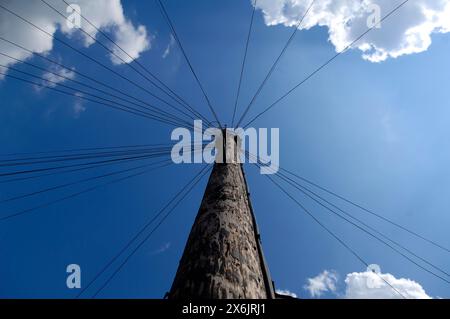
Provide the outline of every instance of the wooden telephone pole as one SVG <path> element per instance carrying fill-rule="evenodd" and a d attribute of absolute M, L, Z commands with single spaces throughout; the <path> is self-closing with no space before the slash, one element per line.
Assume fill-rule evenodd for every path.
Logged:
<path fill-rule="evenodd" d="M 273 284 L 264 258 L 257 226 L 250 199 L 244 172 L 242 166 L 238 161 L 241 142 L 238 137 L 225 129 L 223 133 L 223 140 L 222 155 L 218 146 L 219 151 L 202 200 L 201 205 L 191 230 L 175 278 L 167 298 L 174 299 L 190 299 L 203 298 L 226 299 L 236 298 L 263 299 L 270 299 L 275 298 Z"/>

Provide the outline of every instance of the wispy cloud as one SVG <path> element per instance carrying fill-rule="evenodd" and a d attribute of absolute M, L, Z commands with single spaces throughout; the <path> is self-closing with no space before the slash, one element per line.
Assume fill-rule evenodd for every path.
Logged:
<path fill-rule="evenodd" d="M 86 112 L 86 107 L 84 106 L 83 101 L 80 97 L 84 96 L 80 93 L 79 93 L 74 94 L 78 97 L 75 101 L 73 107 L 73 112 L 74 116 L 76 119 L 80 117 L 81 113 L 83 113 L 85 110 Z"/>
<path fill-rule="evenodd" d="M 66 81 L 74 79 L 76 74 L 73 70 L 75 70 L 75 67 L 71 70 L 66 69 L 58 66 L 56 65 L 52 65 L 49 70 L 49 72 L 44 72 L 42 75 L 43 80 L 41 82 L 42 85 L 46 87 L 56 87 L 57 85 L 62 83 Z M 37 91 L 41 91 L 43 87 L 37 86 L 35 87 Z"/>
<path fill-rule="evenodd" d="M 164 59 L 171 53 L 171 51 L 175 44 L 175 39 L 172 34 L 171 36 L 170 34 L 170 39 L 169 43 L 166 48 L 162 56 L 163 60 Z"/>
<path fill-rule="evenodd" d="M 330 292 L 334 293 L 336 291 L 338 278 L 336 271 L 329 271 L 325 270 L 315 277 L 307 279 L 307 283 L 304 287 L 309 293 L 313 298 L 322 296 L 326 292 Z"/>
<path fill-rule="evenodd" d="M 169 242 L 164 243 L 160 248 L 159 248 L 151 252 L 152 255 L 156 255 L 161 254 L 165 252 L 169 249 L 170 249 L 171 245 L 171 243 Z"/>

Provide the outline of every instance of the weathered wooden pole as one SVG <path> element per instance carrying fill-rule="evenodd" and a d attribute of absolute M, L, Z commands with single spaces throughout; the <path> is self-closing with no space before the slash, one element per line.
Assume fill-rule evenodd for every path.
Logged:
<path fill-rule="evenodd" d="M 263 254 L 256 222 L 253 212 L 243 169 L 238 160 L 240 144 L 238 137 L 224 129 L 224 164 L 216 160 L 205 191 L 200 207 L 189 236 L 175 278 L 167 298 L 176 299 L 193 299 L 202 298 L 229 299 L 233 298 L 266 299 L 275 298 L 273 284 Z"/>

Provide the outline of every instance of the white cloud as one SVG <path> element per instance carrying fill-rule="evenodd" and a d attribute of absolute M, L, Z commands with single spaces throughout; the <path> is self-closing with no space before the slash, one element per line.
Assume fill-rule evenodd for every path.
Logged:
<path fill-rule="evenodd" d="M 362 272 L 355 272 L 347 274 L 345 280 L 345 288 L 343 293 L 337 292 L 338 277 L 335 271 L 324 271 L 316 277 L 307 279 L 307 283 L 304 288 L 309 291 L 311 297 L 319 297 L 328 291 L 347 299 L 400 299 L 404 297 L 408 299 L 431 299 L 420 284 L 410 279 L 401 278 L 397 278 L 391 274 L 387 273 L 375 272 L 369 270 Z"/>
<path fill-rule="evenodd" d="M 380 62 L 390 58 L 395 58 L 404 55 L 426 51 L 432 42 L 431 35 L 435 33 L 450 33 L 450 0 L 414 0 L 407 3 L 387 20 L 382 23 L 380 28 L 372 31 L 356 44 L 357 48 L 363 52 L 362 57 L 370 62 Z M 382 18 L 401 2 L 401 0 L 363 0 L 359 1 L 349 0 L 317 0 L 304 21 L 300 29 L 309 29 L 315 26 L 328 27 L 329 39 L 337 51 L 341 51 L 361 34 L 367 30 L 367 20 L 373 13 L 370 8 L 374 5 L 378 5 L 381 9 Z M 256 7 L 262 10 L 267 25 L 276 25 L 281 24 L 294 27 L 306 11 L 312 0 L 259 0 Z"/>
<path fill-rule="evenodd" d="M 175 39 L 172 34 L 171 36 L 170 34 L 170 39 L 169 43 L 166 48 L 162 56 L 163 59 L 165 59 L 170 53 L 175 44 Z"/>
<path fill-rule="evenodd" d="M 352 299 L 400 299 L 404 297 L 408 299 L 431 299 L 420 284 L 410 279 L 400 278 L 396 278 L 391 274 L 387 273 L 385 274 L 381 273 L 377 274 L 369 271 L 364 272 L 356 272 L 347 274 L 345 281 L 346 285 L 345 298 Z"/>
<path fill-rule="evenodd" d="M 276 293 L 280 295 L 289 296 L 295 298 L 297 298 L 297 295 L 294 293 L 288 290 L 278 290 L 277 288 Z"/>
<path fill-rule="evenodd" d="M 337 284 L 338 278 L 336 271 L 328 271 L 326 270 L 321 273 L 315 277 L 307 279 L 307 283 L 304 287 L 310 294 L 313 297 L 320 297 L 323 293 L 328 292 L 335 292 L 337 288 Z"/>
<path fill-rule="evenodd" d="M 136 28 L 129 22 L 125 22 L 124 24 L 119 25 L 115 34 L 115 41 L 122 50 L 115 46 L 112 49 L 115 55 L 111 54 L 110 57 L 114 64 L 123 64 L 124 62 L 129 63 L 138 58 L 142 52 L 150 48 L 150 42 L 148 37 L 146 28 L 142 25 Z M 120 59 L 116 57 L 119 55 Z M 121 51 L 124 50 L 125 52 Z"/>
<path fill-rule="evenodd" d="M 118 44 L 130 54 L 133 59 L 138 58 L 142 52 L 150 48 L 150 40 L 145 27 L 141 25 L 135 27 L 130 20 L 125 18 L 120 0 L 98 0 L 94 1 L 84 0 L 71 1 L 80 6 L 82 15 L 86 16 L 94 25 L 111 34 Z M 78 36 L 83 40 L 83 44 L 87 47 L 93 44 L 93 40 L 75 28 L 69 28 L 67 21 L 40 1 L 18 0 L 4 0 L 1 4 L 37 25 L 52 35 L 58 30 L 70 37 Z M 0 9 L 0 36 L 13 41 L 37 53 L 46 54 L 52 50 L 54 42 L 52 38 L 29 25 L 4 10 Z M 22 60 L 29 58 L 31 54 L 5 42 L 0 40 L 0 51 Z M 60 0 L 46 0 L 53 6 L 66 15 L 67 6 Z M 93 36 L 97 36 L 97 31 L 82 18 L 81 27 Z M 128 63 L 133 60 L 111 43 L 110 47 Z M 11 65 L 17 63 L 8 58 L 0 56 L 0 64 Z M 112 63 L 118 64 L 123 62 L 111 56 Z"/>

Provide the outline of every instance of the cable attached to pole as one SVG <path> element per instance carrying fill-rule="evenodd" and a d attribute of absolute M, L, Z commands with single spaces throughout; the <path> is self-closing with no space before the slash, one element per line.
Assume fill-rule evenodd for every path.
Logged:
<path fill-rule="evenodd" d="M 169 201 L 149 222 L 145 224 L 137 234 L 123 247 L 119 253 L 115 255 L 89 283 L 78 295 L 77 298 L 96 280 L 121 256 L 145 231 L 163 212 L 167 210 L 167 213 L 162 217 L 158 223 L 139 243 L 127 256 L 123 261 L 107 279 L 101 287 L 97 289 L 92 298 L 96 298 L 113 279 L 117 274 L 128 262 L 131 258 L 148 240 L 162 224 L 173 212 L 180 203 L 192 190 L 206 174 L 210 169 L 206 166 L 192 179 L 173 197 Z"/>

